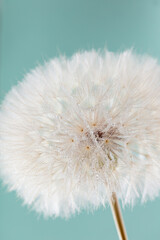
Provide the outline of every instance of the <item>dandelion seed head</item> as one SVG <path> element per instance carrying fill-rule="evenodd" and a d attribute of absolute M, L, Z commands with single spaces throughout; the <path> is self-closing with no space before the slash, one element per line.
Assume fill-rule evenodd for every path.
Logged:
<path fill-rule="evenodd" d="M 52 60 L 44 66 L 40 66 L 27 75 L 20 83 L 9 92 L 2 104 L 0 115 L 0 169 L 4 183 L 8 185 L 10 190 L 15 190 L 25 203 L 31 206 L 38 212 L 42 213 L 46 216 L 63 216 L 67 217 L 83 208 L 95 208 L 107 202 L 113 191 L 117 194 L 123 205 L 132 204 L 139 198 L 143 201 L 158 196 L 160 187 L 160 162 L 159 158 L 160 146 L 160 67 L 155 60 L 147 56 L 137 56 L 129 50 L 119 54 L 114 54 L 107 51 L 101 53 L 94 51 L 77 53 L 70 58 L 63 57 Z"/>

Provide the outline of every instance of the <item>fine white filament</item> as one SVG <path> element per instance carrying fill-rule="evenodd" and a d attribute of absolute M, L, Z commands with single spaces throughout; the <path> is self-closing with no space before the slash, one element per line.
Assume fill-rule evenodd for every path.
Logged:
<path fill-rule="evenodd" d="M 9 186 L 9 190 L 16 190 L 18 195 L 23 199 L 25 204 L 30 205 L 38 212 L 42 213 L 46 216 L 60 216 L 67 217 L 83 208 L 93 209 L 101 205 L 106 205 L 113 191 L 124 205 L 129 204 L 134 205 L 135 199 L 139 198 L 143 201 L 158 196 L 160 188 L 160 67 L 155 59 L 147 56 L 138 56 L 129 50 L 119 54 L 115 54 L 107 51 L 102 53 L 93 51 L 77 53 L 70 58 L 62 57 L 54 59 L 42 66 L 38 67 L 26 76 L 23 81 L 11 90 L 2 104 L 0 112 L 0 172 L 4 182 Z"/>

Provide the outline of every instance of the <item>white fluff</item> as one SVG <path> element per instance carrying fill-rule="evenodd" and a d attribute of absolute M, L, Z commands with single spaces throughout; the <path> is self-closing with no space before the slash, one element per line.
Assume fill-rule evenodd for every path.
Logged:
<path fill-rule="evenodd" d="M 137 56 L 130 51 L 126 51 L 120 54 L 114 54 L 107 51 L 101 53 L 94 51 L 77 53 L 69 59 L 64 57 L 53 59 L 43 67 L 38 67 L 26 76 L 23 81 L 11 90 L 3 102 L 0 113 L 0 169 L 4 183 L 8 185 L 10 190 L 16 190 L 19 196 L 24 199 L 24 203 L 30 205 L 37 211 L 47 216 L 62 216 L 67 217 L 83 208 L 95 208 L 102 204 L 105 205 L 114 191 L 125 206 L 126 203 L 133 204 L 136 198 L 141 198 L 143 202 L 149 198 L 153 198 L 159 194 L 160 186 L 160 67 L 155 60 L 147 56 Z"/>

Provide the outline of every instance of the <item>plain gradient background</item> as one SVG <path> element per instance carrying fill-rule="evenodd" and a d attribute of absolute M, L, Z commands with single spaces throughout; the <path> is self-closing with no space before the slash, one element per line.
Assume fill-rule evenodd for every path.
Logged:
<path fill-rule="evenodd" d="M 127 48 L 133 47 L 136 52 L 149 54 L 160 59 L 160 0 L 61 0 L 4 0 L 0 2 L 0 99 L 2 100 L 11 87 L 21 80 L 26 73 L 37 65 L 43 63 L 53 57 L 63 54 L 70 56 L 76 51 L 85 49 L 86 50 L 93 48 L 97 49 L 106 47 L 111 51 L 121 51 Z M 15 193 L 8 193 L 5 187 L 0 184 L 0 240 L 7 240 L 97 240 L 102 239 L 107 240 L 118 240 L 117 235 L 109 207 L 102 208 L 92 213 L 83 212 L 68 220 L 58 219 L 44 219 L 24 206 L 22 206 L 22 201 L 17 198 Z M 156 198 L 154 201 L 145 203 L 143 206 L 139 203 L 132 209 L 127 206 L 123 211 L 124 217 L 128 233 L 129 240 L 160 240 L 160 199 Z"/>

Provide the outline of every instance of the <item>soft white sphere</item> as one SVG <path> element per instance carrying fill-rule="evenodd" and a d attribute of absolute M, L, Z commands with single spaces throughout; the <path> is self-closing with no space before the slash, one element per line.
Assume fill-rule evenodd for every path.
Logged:
<path fill-rule="evenodd" d="M 107 51 L 101 53 L 94 51 L 77 53 L 68 59 L 64 57 L 53 59 L 43 67 L 38 67 L 26 76 L 22 82 L 12 89 L 6 97 L 1 107 L 0 116 L 0 170 L 4 183 L 8 185 L 10 190 L 16 190 L 19 196 L 24 199 L 24 203 L 30 205 L 37 211 L 47 216 L 68 216 L 83 208 L 93 208 L 106 203 L 114 191 L 124 205 L 128 203 L 133 204 L 136 198 L 140 197 L 144 201 L 148 198 L 153 198 L 159 194 L 160 186 L 160 67 L 153 58 L 145 56 L 138 56 L 129 51 L 118 54 L 114 54 Z"/>

